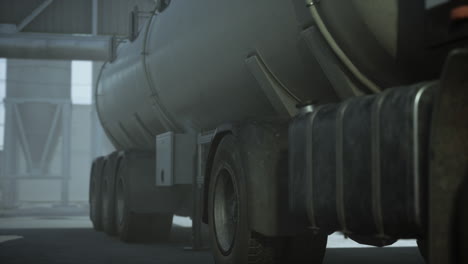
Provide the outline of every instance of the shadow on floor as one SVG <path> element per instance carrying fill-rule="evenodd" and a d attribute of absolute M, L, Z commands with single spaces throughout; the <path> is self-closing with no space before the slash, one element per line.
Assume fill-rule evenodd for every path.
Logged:
<path fill-rule="evenodd" d="M 0 264 L 24 264 L 28 263 L 41 264 L 84 264 L 88 263 L 111 264 L 127 263 L 132 264 L 203 264 L 209 264 L 214 263 L 210 251 L 184 251 L 184 246 L 190 245 L 191 229 L 174 226 L 171 241 L 166 244 L 138 245 L 124 244 L 116 238 L 109 237 L 102 233 L 88 228 L 66 229 L 0 229 L 0 236 L 7 236 L 16 235 L 24 238 L 13 240 L 0 244 Z M 358 248 L 354 249 L 328 249 L 324 264 L 372 264 L 376 263 L 383 264 L 424 264 L 416 248 Z"/>

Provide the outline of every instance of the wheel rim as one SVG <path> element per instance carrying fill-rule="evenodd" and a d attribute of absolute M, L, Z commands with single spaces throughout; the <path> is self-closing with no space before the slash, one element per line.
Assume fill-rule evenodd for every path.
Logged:
<path fill-rule="evenodd" d="M 224 169 L 218 173 L 214 191 L 213 211 L 214 227 L 218 246 L 222 253 L 226 255 L 229 254 L 234 244 L 235 240 L 239 215 L 239 200 L 236 186 L 233 180 L 232 174 L 228 170 Z"/>
<path fill-rule="evenodd" d="M 124 216 L 124 197 L 123 184 L 122 180 L 119 180 L 117 185 L 116 194 L 116 210 L 117 222 L 120 226 L 123 222 Z"/>

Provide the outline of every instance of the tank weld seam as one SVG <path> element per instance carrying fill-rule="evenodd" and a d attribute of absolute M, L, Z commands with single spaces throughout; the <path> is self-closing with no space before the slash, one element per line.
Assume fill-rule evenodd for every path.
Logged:
<path fill-rule="evenodd" d="M 134 143 L 137 143 L 131 138 L 130 133 L 129 134 L 127 130 L 126 130 L 121 122 L 118 123 L 120 124 L 118 124 L 121 130 L 127 139 L 127 140 L 130 144 L 131 145 L 139 145 Z"/>
<path fill-rule="evenodd" d="M 134 113 L 135 118 L 137 122 L 138 123 L 140 128 L 143 132 L 145 134 L 151 138 L 153 137 L 153 135 L 149 128 L 147 127 L 146 126 L 138 114 L 139 113 Z"/>
<path fill-rule="evenodd" d="M 99 110 L 99 100 L 96 99 L 103 96 L 102 92 L 101 94 L 100 92 L 99 85 L 103 72 L 105 68 L 109 62 L 105 62 L 100 69 L 98 75 L 96 79 L 94 95 L 95 95 L 94 102 L 97 116 L 106 135 L 114 146 L 118 149 L 122 148 L 123 146 L 116 139 L 112 134 L 110 129 L 108 129 L 108 124 L 103 118 L 100 111 Z"/>
<path fill-rule="evenodd" d="M 117 149 L 120 149 L 124 147 L 123 145 L 119 143 L 115 137 L 110 131 L 111 130 L 107 130 L 106 134 Z M 106 129 L 103 130 L 106 131 Z M 104 128 L 104 125 L 103 126 Z"/>
<path fill-rule="evenodd" d="M 161 120 L 166 129 L 170 131 L 179 131 L 181 130 L 172 119 L 167 110 L 164 106 L 159 99 L 159 95 L 156 89 L 155 83 L 149 71 L 148 67 L 147 58 L 150 55 L 147 49 L 147 45 L 149 37 L 151 25 L 153 21 L 157 16 L 153 15 L 148 20 L 146 27 L 143 41 L 142 54 L 147 54 L 142 56 L 142 62 L 145 73 L 146 78 L 150 91 L 150 97 L 153 101 L 154 108 L 160 116 L 162 120 Z"/>

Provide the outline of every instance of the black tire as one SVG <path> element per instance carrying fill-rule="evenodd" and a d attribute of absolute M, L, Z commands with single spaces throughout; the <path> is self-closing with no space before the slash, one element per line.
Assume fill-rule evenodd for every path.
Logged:
<path fill-rule="evenodd" d="M 117 227 L 115 221 L 115 209 L 116 207 L 115 203 L 116 175 L 116 170 L 118 159 L 117 153 L 112 153 L 106 160 L 103 166 L 103 171 L 102 188 L 102 226 L 105 233 L 111 236 L 117 235 Z"/>
<path fill-rule="evenodd" d="M 268 238 L 251 231 L 248 224 L 248 206 L 245 175 L 243 171 L 241 156 L 236 139 L 231 135 L 226 135 L 219 144 L 213 163 L 209 189 L 208 212 L 211 246 L 216 264 L 259 263 L 265 264 L 282 263 L 322 263 L 326 247 L 327 235 L 314 236 L 308 233 L 302 237 Z"/>
<path fill-rule="evenodd" d="M 456 228 L 455 232 L 457 239 L 456 237 L 457 252 L 456 254 L 457 262 L 455 263 L 468 264 L 468 212 L 467 208 L 468 200 L 468 177 L 466 177 L 464 182 L 459 190 L 457 200 L 456 223 Z"/>
<path fill-rule="evenodd" d="M 99 156 L 92 164 L 90 179 L 89 196 L 90 219 L 92 223 L 93 227 L 96 231 L 102 231 L 102 194 L 101 190 L 102 180 L 102 170 L 104 158 Z"/>
<path fill-rule="evenodd" d="M 458 192 L 456 203 L 455 221 L 454 230 L 453 229 L 455 241 L 455 247 L 453 251 L 455 253 L 453 258 L 455 262 L 453 263 L 462 264 L 468 264 L 468 251 L 467 253 L 468 245 L 468 211 L 466 206 L 468 203 L 468 176 L 464 182 L 461 186 Z M 421 255 L 428 264 L 428 240 L 418 239 L 417 244 Z"/>
<path fill-rule="evenodd" d="M 171 214 L 159 214 L 155 213 L 151 214 L 141 214 L 132 212 L 131 203 L 130 204 L 131 194 L 129 184 L 125 176 L 123 161 L 119 165 L 117 171 L 116 193 L 115 212 L 115 221 L 119 238 L 126 243 L 152 243 L 167 242 L 169 239 L 172 225 L 173 215 Z"/>

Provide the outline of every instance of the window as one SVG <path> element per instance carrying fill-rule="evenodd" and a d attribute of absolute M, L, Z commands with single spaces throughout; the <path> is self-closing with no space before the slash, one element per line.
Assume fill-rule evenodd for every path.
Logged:
<path fill-rule="evenodd" d="M 72 61 L 71 68 L 71 99 L 73 104 L 83 104 L 88 105 L 92 104 L 92 61 Z"/>

